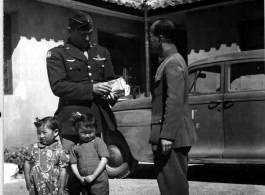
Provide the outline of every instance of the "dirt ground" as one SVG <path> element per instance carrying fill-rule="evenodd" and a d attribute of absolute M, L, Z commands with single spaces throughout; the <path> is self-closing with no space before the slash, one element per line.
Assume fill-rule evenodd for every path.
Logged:
<path fill-rule="evenodd" d="M 190 182 L 190 195 L 265 195 L 265 186 L 255 185 L 230 184 L 198 182 Z M 110 195 L 160 195 L 156 181 L 156 180 L 152 179 L 110 179 Z M 14 180 L 4 184 L 4 195 L 29 195 L 25 187 L 25 182 L 21 179 L 17 179 L 19 180 Z"/>
<path fill-rule="evenodd" d="M 189 172 L 188 176 L 190 188 L 190 195 L 265 195 L 265 171 L 264 166 L 245 166 L 241 167 L 237 166 L 219 166 L 215 165 L 213 166 L 193 166 L 189 167 Z M 153 166 L 149 166 L 143 165 L 138 168 L 138 171 L 129 178 L 125 179 L 109 179 L 110 185 L 110 195 L 160 195 L 157 183 L 155 179 Z M 4 187 L 4 195 L 28 195 L 25 185 L 24 179 L 16 179 L 14 180 L 5 180 Z"/>

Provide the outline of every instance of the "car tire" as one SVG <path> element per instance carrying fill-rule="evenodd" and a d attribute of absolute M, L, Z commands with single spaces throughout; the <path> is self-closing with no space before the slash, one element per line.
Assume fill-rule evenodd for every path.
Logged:
<path fill-rule="evenodd" d="M 110 157 L 106 166 L 109 178 L 124 178 L 128 177 L 133 173 L 136 168 L 138 163 L 132 156 L 130 150 L 126 141 L 123 136 L 119 132 L 115 131 L 115 133 L 110 133 L 109 139 L 108 148 L 110 155 Z"/>

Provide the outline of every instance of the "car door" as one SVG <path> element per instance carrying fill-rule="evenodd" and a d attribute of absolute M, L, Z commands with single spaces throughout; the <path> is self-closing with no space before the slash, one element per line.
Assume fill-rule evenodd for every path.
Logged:
<path fill-rule="evenodd" d="M 208 158 L 204 160 L 210 161 L 215 158 L 221 158 L 224 148 L 223 116 L 223 108 L 222 110 L 223 102 L 223 73 L 224 71 L 223 66 L 223 62 L 219 63 L 215 63 L 204 65 L 197 66 L 189 69 L 189 81 L 191 90 L 189 96 L 189 102 L 192 114 L 192 118 L 198 137 L 198 141 L 192 148 L 189 154 L 192 160 Z"/>
<path fill-rule="evenodd" d="M 265 66 L 264 59 L 249 59 L 245 60 L 226 62 L 225 71 L 228 76 L 225 81 L 224 110 L 225 147 L 223 158 L 243 158 L 250 161 L 259 158 L 265 158 Z"/>

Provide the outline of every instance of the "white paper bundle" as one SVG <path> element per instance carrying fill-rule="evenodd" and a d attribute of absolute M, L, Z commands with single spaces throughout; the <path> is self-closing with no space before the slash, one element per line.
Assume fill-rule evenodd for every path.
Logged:
<path fill-rule="evenodd" d="M 125 80 L 122 77 L 114 80 L 109 81 L 108 83 L 112 88 L 112 92 L 116 94 L 120 94 L 118 95 L 124 94 L 124 96 L 128 96 L 130 93 L 130 86 L 126 84 Z"/>

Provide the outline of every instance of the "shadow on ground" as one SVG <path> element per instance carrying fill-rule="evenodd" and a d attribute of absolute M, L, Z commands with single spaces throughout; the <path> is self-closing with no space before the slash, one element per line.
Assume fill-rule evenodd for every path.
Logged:
<path fill-rule="evenodd" d="M 261 185 L 265 185 L 265 165 L 228 165 L 210 164 L 208 165 L 195 165 L 189 166 L 188 175 L 188 180 L 190 181 L 205 182 L 222 183 L 245 184 Z M 132 174 L 130 178 L 141 179 L 155 179 L 155 173 L 154 166 L 150 165 L 140 164 L 137 169 L 137 171 Z"/>

